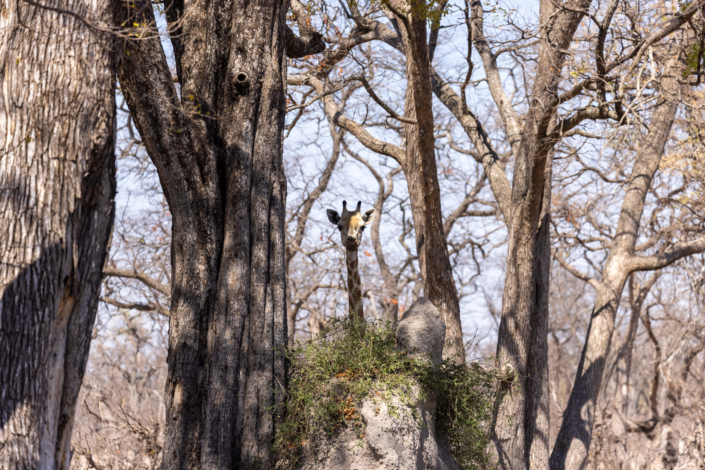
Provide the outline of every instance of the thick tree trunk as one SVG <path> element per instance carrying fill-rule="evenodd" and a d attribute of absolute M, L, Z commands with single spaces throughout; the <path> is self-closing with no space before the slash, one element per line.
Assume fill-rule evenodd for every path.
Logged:
<path fill-rule="evenodd" d="M 440 191 L 434 144 L 434 124 L 429 52 L 427 43 L 426 18 L 409 13 L 401 22 L 402 40 L 406 53 L 407 88 L 405 99 L 405 118 L 416 120 L 416 124 L 405 124 L 406 152 L 403 168 L 409 191 L 420 268 L 424 283 L 425 296 L 439 309 L 446 326 L 446 343 L 443 353 L 444 357 L 456 357 L 461 361 L 465 361 L 465 355 L 458 294 L 453 278 L 443 225 Z M 404 3 L 396 2 L 400 12 L 408 8 Z"/>
<path fill-rule="evenodd" d="M 285 361 L 278 350 L 287 344 L 284 235 L 286 187 L 282 158 L 282 133 L 285 109 L 285 62 L 284 58 L 285 4 L 274 0 L 224 2 L 192 1 L 183 12 L 174 4 L 171 21 L 181 16 L 179 46 L 174 49 L 182 92 L 177 96 L 159 39 L 129 42 L 119 73 L 122 90 L 147 150 L 156 167 L 173 216 L 172 251 L 172 290 L 166 395 L 166 441 L 164 468 L 269 468 L 274 464 L 268 460 L 286 384 Z M 151 2 L 137 4 L 148 23 L 154 19 Z"/>
<path fill-rule="evenodd" d="M 614 330 L 616 314 L 626 280 L 633 270 L 630 265 L 639 231 L 646 198 L 655 174 L 659 167 L 679 103 L 669 95 L 676 91 L 679 72 L 670 68 L 670 77 L 664 79 L 665 90 L 652 118 L 649 135 L 644 141 L 638 155 L 624 199 L 613 246 L 606 261 L 591 317 L 588 333 L 576 376 L 575 382 L 550 461 L 550 468 L 555 470 L 570 469 L 582 469 L 586 461 L 590 445 L 596 405 Z"/>
<path fill-rule="evenodd" d="M 0 110 L 0 279 L 0 469 L 68 469 L 71 456 L 70 443 L 77 397 L 85 370 L 108 245 L 114 219 L 115 171 L 114 141 L 115 127 L 115 37 L 96 32 L 71 16 L 17 2 L 9 2 L 0 16 Z M 113 24 L 117 2 L 89 2 L 80 0 L 69 4 L 72 11 L 103 27 Z M 64 3 L 46 2 L 66 9 Z"/>
<path fill-rule="evenodd" d="M 516 159 L 510 206 L 507 222 L 509 232 L 508 255 L 500 326 L 498 334 L 497 360 L 507 373 L 507 381 L 501 386 L 504 390 L 497 402 L 492 436 L 501 468 L 516 470 L 527 469 L 546 469 L 548 465 L 548 377 L 547 352 L 550 245 L 548 229 L 551 189 L 550 178 L 554 140 L 549 136 L 554 118 L 556 98 L 565 57 L 564 52 L 568 47 L 589 4 L 590 0 L 575 0 L 569 2 L 564 10 L 550 0 L 541 1 L 540 18 L 542 24 L 552 24 L 540 37 L 538 67 L 531 94 L 529 111 L 526 116 L 521 141 L 514 150 Z"/>
<path fill-rule="evenodd" d="M 526 468 L 537 469 L 546 468 L 549 452 L 548 434 L 549 430 L 548 350 L 547 341 L 549 308 L 548 303 L 551 255 L 550 246 L 551 149 L 533 161 L 539 167 L 532 169 L 542 181 L 534 184 L 540 198 L 527 205 L 536 205 L 541 212 L 532 214 L 526 214 L 519 220 L 514 219 L 519 233 L 510 230 L 510 242 L 503 302 L 502 319 L 498 337 L 498 358 L 507 375 L 500 387 L 500 398 L 497 402 L 493 437 L 498 459 L 502 468 Z"/>
<path fill-rule="evenodd" d="M 525 454 L 528 454 L 529 468 L 535 469 L 546 468 L 550 449 L 548 440 L 549 432 L 549 378 L 548 355 L 548 332 L 551 254 L 550 233 L 550 221 L 552 178 L 552 151 L 545 168 L 545 186 L 537 236 L 534 248 L 535 260 L 533 277 L 535 285 L 534 290 L 534 304 L 530 313 L 530 337 L 527 364 L 525 430 L 527 436 Z"/>

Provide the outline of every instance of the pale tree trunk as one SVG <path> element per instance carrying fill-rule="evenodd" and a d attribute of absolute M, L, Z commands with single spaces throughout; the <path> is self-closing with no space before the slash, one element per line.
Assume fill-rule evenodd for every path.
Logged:
<path fill-rule="evenodd" d="M 147 151 L 155 165 L 172 214 L 172 289 L 169 337 L 164 468 L 268 468 L 274 465 L 269 459 L 286 385 L 285 361 L 280 350 L 287 342 L 285 279 L 285 216 L 286 182 L 282 159 L 282 135 L 285 111 L 285 43 L 302 44 L 290 38 L 285 23 L 286 4 L 273 0 L 197 2 L 169 4 L 169 24 L 175 34 L 175 57 L 181 90 L 178 96 L 159 39 L 128 42 L 119 73 L 121 87 Z M 154 20 L 151 1 L 136 4 L 146 24 Z M 320 53 L 320 41 L 311 41 L 313 48 L 296 48 L 297 52 Z"/>
<path fill-rule="evenodd" d="M 585 344 L 578 367 L 575 381 L 551 457 L 550 469 L 581 469 L 585 464 L 589 450 L 596 406 L 615 325 L 615 319 L 624 286 L 629 275 L 634 271 L 653 269 L 659 266 L 643 262 L 650 260 L 636 258 L 634 251 L 639 232 L 645 201 L 655 174 L 659 167 L 678 107 L 679 86 L 677 82 L 679 73 L 677 68 L 669 67 L 662 81 L 662 92 L 649 127 L 650 132 L 641 145 L 624 198 L 613 245 L 606 261 L 601 281 L 592 283 L 598 288 Z"/>
<path fill-rule="evenodd" d="M 0 140 L 2 147 L 0 155 L 0 469 L 68 469 L 71 456 L 70 443 L 78 394 L 85 370 L 114 215 L 115 175 L 115 93 L 116 37 L 95 30 L 73 16 L 18 2 L 5 3 L 0 20 Z M 119 3 L 112 1 L 94 3 L 80 0 L 70 3 L 71 11 L 103 29 L 113 24 Z M 66 7 L 63 3 L 45 2 L 49 5 Z"/>
<path fill-rule="evenodd" d="M 406 58 L 406 70 L 407 86 L 405 98 L 405 119 L 416 120 L 414 124 L 405 124 L 406 149 L 402 167 L 408 184 L 419 264 L 424 284 L 424 295 L 439 309 L 446 326 L 446 343 L 443 353 L 444 357 L 456 358 L 464 363 L 465 355 L 458 294 L 453 278 L 443 225 L 440 191 L 434 144 L 434 124 L 429 52 L 426 27 L 427 19 L 413 14 L 399 13 L 409 8 L 401 2 L 394 2 Z M 415 8 L 420 9 L 423 2 L 419 0 Z"/>

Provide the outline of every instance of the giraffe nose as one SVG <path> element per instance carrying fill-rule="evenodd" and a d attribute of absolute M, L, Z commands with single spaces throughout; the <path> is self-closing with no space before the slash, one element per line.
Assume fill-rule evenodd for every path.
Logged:
<path fill-rule="evenodd" d="M 349 236 L 348 235 L 347 240 L 350 243 L 354 243 L 356 241 L 355 237 Z"/>

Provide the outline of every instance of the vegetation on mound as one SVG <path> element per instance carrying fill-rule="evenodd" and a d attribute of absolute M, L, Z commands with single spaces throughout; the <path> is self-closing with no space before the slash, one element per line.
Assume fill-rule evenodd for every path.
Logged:
<path fill-rule="evenodd" d="M 307 446 L 313 445 L 315 435 L 323 433 L 331 437 L 343 429 L 352 427 L 359 438 L 363 438 L 365 430 L 358 411 L 363 400 L 368 397 L 375 397 L 387 402 L 391 415 L 395 412 L 390 400 L 394 395 L 407 404 L 413 405 L 412 388 L 420 384 L 422 397 L 431 396 L 436 399 L 435 422 L 437 433 L 446 438 L 461 469 L 485 468 L 489 458 L 487 425 L 490 421 L 494 394 L 495 375 L 474 364 L 467 366 L 445 361 L 437 368 L 426 360 L 410 358 L 397 348 L 396 337 L 390 326 L 384 323 L 362 324 L 346 320 L 334 320 L 330 328 L 313 342 L 299 342 L 285 353 L 290 361 L 290 371 L 288 395 L 274 449 L 275 455 L 288 466 L 295 468 Z"/>

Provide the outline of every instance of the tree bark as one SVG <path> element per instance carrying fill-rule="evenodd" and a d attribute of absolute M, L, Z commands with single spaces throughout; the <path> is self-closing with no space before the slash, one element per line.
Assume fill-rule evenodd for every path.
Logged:
<path fill-rule="evenodd" d="M 657 271 L 651 275 L 643 286 L 637 283 L 636 274 L 630 274 L 628 281 L 630 312 L 630 317 L 627 334 L 624 342 L 623 349 L 617 359 L 617 364 L 623 357 L 624 363 L 624 370 L 623 377 L 618 377 L 617 381 L 615 406 L 620 407 L 623 415 L 627 416 L 629 405 L 629 392 L 631 377 L 631 373 L 633 358 L 633 353 L 638 324 L 644 302 L 649 292 L 661 274 Z"/>
<path fill-rule="evenodd" d="M 173 217 L 172 240 L 172 290 L 169 337 L 164 468 L 270 468 L 269 451 L 273 442 L 286 383 L 285 362 L 279 350 L 287 341 L 285 281 L 285 216 L 286 182 L 282 159 L 282 135 L 285 111 L 285 4 L 274 0 L 197 2 L 173 5 L 170 24 L 180 17 L 178 47 L 174 48 L 181 89 L 177 95 L 159 38 L 128 43 L 119 74 L 122 89 L 149 156 L 154 162 Z M 150 1 L 137 3 L 146 23 L 155 19 Z"/>
<path fill-rule="evenodd" d="M 406 57 L 407 88 L 405 98 L 405 118 L 417 122 L 404 124 L 406 142 L 405 155 L 402 166 L 408 184 L 420 270 L 423 278 L 425 295 L 440 311 L 446 326 L 446 343 L 443 353 L 444 357 L 456 358 L 460 361 L 465 361 L 465 355 L 458 294 L 453 278 L 443 225 L 440 192 L 434 145 L 433 97 L 430 72 L 431 68 L 426 29 L 427 18 L 417 14 L 398 13 L 409 8 L 400 2 L 394 2 L 400 22 L 401 35 Z M 423 11 L 424 2 L 419 0 L 410 7 L 412 11 Z"/>
<path fill-rule="evenodd" d="M 579 364 L 574 385 L 550 461 L 550 469 L 581 469 L 585 464 L 589 450 L 596 406 L 615 325 L 615 319 L 624 286 L 629 275 L 636 270 L 632 262 L 646 198 L 655 174 L 659 167 L 678 107 L 678 102 L 673 95 L 678 93 L 678 68 L 668 67 L 659 103 L 652 117 L 649 134 L 645 139 L 639 151 L 625 195 L 612 248 L 607 258 L 597 292 L 587 336 Z"/>
<path fill-rule="evenodd" d="M 3 91 L 0 95 L 0 253 L 0 467 L 4 469 L 68 469 L 71 456 L 70 442 L 77 399 L 86 365 L 114 215 L 115 175 L 115 103 L 116 37 L 93 29 L 73 16 L 19 2 L 9 2 L 0 17 L 0 79 Z M 96 2 L 79 0 L 70 4 L 71 11 L 98 28 L 107 28 L 116 20 L 118 1 Z M 48 8 L 66 7 L 56 2 L 46 2 Z"/>
<path fill-rule="evenodd" d="M 530 97 L 530 104 L 520 142 L 513 145 L 516 160 L 507 225 L 509 236 L 506 277 L 503 295 L 501 319 L 498 335 L 497 359 L 508 375 L 496 407 L 492 435 L 500 467 L 514 470 L 527 469 L 544 469 L 548 467 L 548 367 L 547 362 L 548 300 L 550 256 L 548 227 L 550 208 L 550 170 L 555 139 L 549 137 L 555 112 L 555 100 L 567 49 L 589 5 L 589 0 L 568 1 L 564 8 L 550 0 L 543 0 L 540 7 L 540 22 L 546 26 L 540 38 L 538 66 Z M 512 128 L 508 125 L 508 135 L 516 135 Z M 502 113 L 504 101 L 498 104 Z"/>

